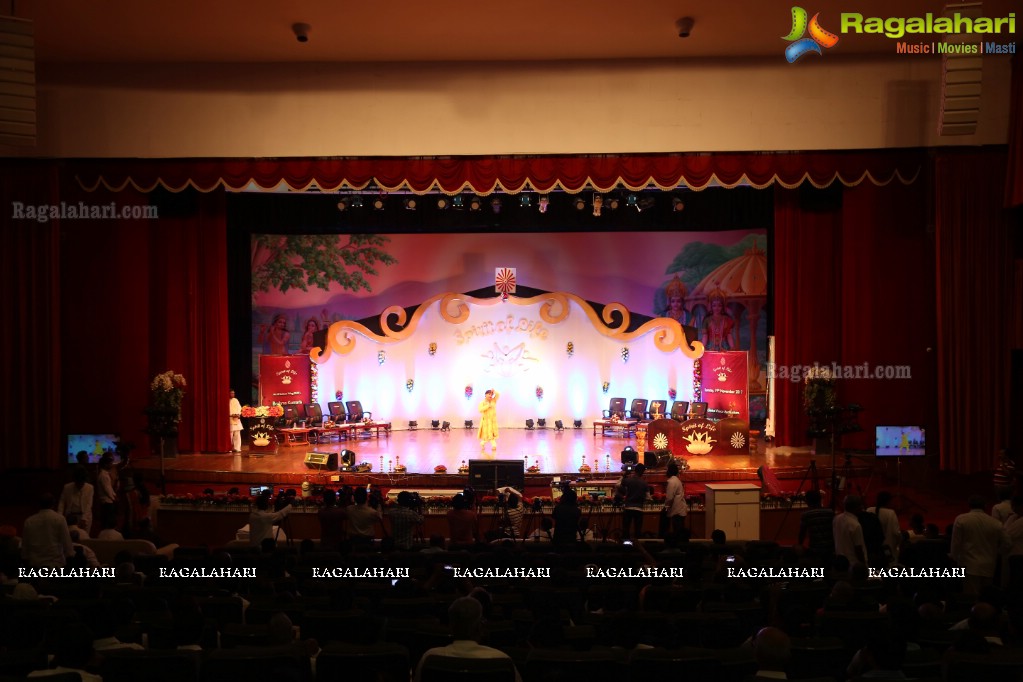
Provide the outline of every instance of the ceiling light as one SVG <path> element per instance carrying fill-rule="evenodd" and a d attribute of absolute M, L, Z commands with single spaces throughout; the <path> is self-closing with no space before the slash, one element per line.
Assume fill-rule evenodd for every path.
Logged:
<path fill-rule="evenodd" d="M 337 203 L 337 211 L 341 212 L 345 211 L 349 206 L 348 200 L 342 197 Z"/>
<path fill-rule="evenodd" d="M 495 197 L 490 202 L 493 213 L 497 214 L 500 213 L 502 205 L 501 199 Z"/>
<path fill-rule="evenodd" d="M 524 194 L 520 196 L 519 201 L 521 207 L 527 209 L 531 207 L 531 198 L 528 194 Z"/>
<path fill-rule="evenodd" d="M 685 207 L 684 203 L 682 199 L 678 197 L 673 197 L 672 202 L 672 208 L 674 212 L 679 212 L 683 211 Z"/>
<path fill-rule="evenodd" d="M 446 197 L 439 197 L 437 200 L 437 207 L 439 210 L 443 210 L 447 209 L 450 205 L 450 200 Z"/>
<path fill-rule="evenodd" d="M 575 198 L 574 204 L 575 208 L 580 211 L 584 210 L 586 206 L 585 200 L 581 197 Z"/>
<path fill-rule="evenodd" d="M 460 210 L 464 208 L 464 197 L 460 195 L 453 196 L 452 202 L 453 208 L 457 210 Z"/>
<path fill-rule="evenodd" d="M 350 207 L 359 209 L 363 208 L 363 198 L 357 195 L 352 197 L 350 201 Z"/>
<path fill-rule="evenodd" d="M 417 202 L 415 198 L 410 197 L 404 200 L 404 205 L 406 209 L 412 211 L 416 210 L 417 206 Z"/>
<path fill-rule="evenodd" d="M 385 203 L 383 197 L 378 197 L 373 200 L 372 205 L 373 209 L 381 211 L 385 209 Z"/>
<path fill-rule="evenodd" d="M 538 203 L 538 208 L 540 213 L 544 215 L 547 211 L 549 206 L 549 198 L 546 196 L 541 196 Z"/>
<path fill-rule="evenodd" d="M 656 204 L 656 200 L 652 197 L 644 197 L 641 199 L 639 199 L 636 205 L 637 211 L 641 212 L 653 208 Z"/>
<path fill-rule="evenodd" d="M 638 199 L 636 194 L 629 194 L 626 198 L 626 205 L 629 207 L 636 208 L 637 206 Z"/>
<path fill-rule="evenodd" d="M 613 197 L 608 200 L 608 208 L 613 211 L 618 209 L 620 203 L 618 197 Z"/>
<path fill-rule="evenodd" d="M 688 16 L 678 19 L 676 22 L 676 30 L 677 28 L 679 38 L 687 38 L 690 36 L 695 23 L 694 18 Z"/>
<path fill-rule="evenodd" d="M 469 209 L 472 211 L 479 211 L 482 203 L 480 198 L 477 196 L 473 196 L 469 202 Z"/>
<path fill-rule="evenodd" d="M 603 204 L 603 200 L 602 196 L 598 194 L 594 196 L 592 204 L 593 209 L 592 214 L 595 217 L 600 217 Z"/>
<path fill-rule="evenodd" d="M 300 43 L 304 43 L 308 42 L 311 29 L 310 25 L 307 23 L 293 23 L 292 29 L 298 42 Z"/>

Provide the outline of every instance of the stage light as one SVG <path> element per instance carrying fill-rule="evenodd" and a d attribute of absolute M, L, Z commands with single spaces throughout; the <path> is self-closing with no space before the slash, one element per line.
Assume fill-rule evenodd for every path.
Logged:
<path fill-rule="evenodd" d="M 574 204 L 575 208 L 580 211 L 584 210 L 586 206 L 585 200 L 581 197 L 575 198 Z"/>
<path fill-rule="evenodd" d="M 434 429 L 439 429 L 440 427 L 440 420 L 432 420 L 431 423 L 431 428 Z"/>
<path fill-rule="evenodd" d="M 673 197 L 672 202 L 672 210 L 675 212 L 679 212 L 683 211 L 685 207 L 684 203 L 682 199 L 678 197 Z"/>
<path fill-rule="evenodd" d="M 538 209 L 541 214 L 545 214 L 547 212 L 549 205 L 549 198 L 546 196 L 541 196 L 538 203 Z"/>
<path fill-rule="evenodd" d="M 626 205 L 629 207 L 636 208 L 638 203 L 638 198 L 636 194 L 629 194 L 626 198 Z"/>
<path fill-rule="evenodd" d="M 457 195 L 453 197 L 452 202 L 453 208 L 457 210 L 462 210 L 464 207 L 464 199 L 461 195 Z"/>
<path fill-rule="evenodd" d="M 611 197 L 608 201 L 608 208 L 613 211 L 618 209 L 620 202 L 617 197 Z"/>
<path fill-rule="evenodd" d="M 534 420 L 532 419 L 527 419 L 525 422 L 525 429 L 530 430 L 534 429 Z"/>
<path fill-rule="evenodd" d="M 546 427 L 546 419 L 544 418 L 538 418 L 537 421 L 537 427 L 543 429 L 547 428 Z"/>
<path fill-rule="evenodd" d="M 564 424 L 562 420 L 556 420 L 555 423 L 555 430 L 558 431 L 562 431 L 565 429 Z"/>
<path fill-rule="evenodd" d="M 446 197 L 439 197 L 436 204 L 438 210 L 443 210 L 447 209 L 450 205 L 450 200 Z"/>
<path fill-rule="evenodd" d="M 531 207 L 532 201 L 530 196 L 526 194 L 522 194 L 519 199 L 520 207 L 527 209 Z"/>
<path fill-rule="evenodd" d="M 581 419 L 575 419 L 573 422 L 573 427 L 576 429 L 581 429 L 583 424 Z"/>
<path fill-rule="evenodd" d="M 653 208 L 656 204 L 656 200 L 652 197 L 644 197 L 638 201 L 636 206 L 638 213 Z"/>
<path fill-rule="evenodd" d="M 418 426 L 418 422 L 414 420 L 410 420 L 408 423 L 408 429 L 411 430 L 417 430 Z"/>
<path fill-rule="evenodd" d="M 494 197 L 490 203 L 491 207 L 494 214 L 498 214 L 501 212 L 502 204 L 501 199 Z"/>
<path fill-rule="evenodd" d="M 443 421 L 440 431 L 450 431 L 451 427 L 451 425 L 449 421 Z"/>
<path fill-rule="evenodd" d="M 349 206 L 349 201 L 345 198 L 341 198 L 337 204 L 337 208 L 339 212 L 344 212 Z"/>
<path fill-rule="evenodd" d="M 350 205 L 352 208 L 359 209 L 363 208 L 364 204 L 363 203 L 363 197 L 356 195 L 351 198 Z"/>
<path fill-rule="evenodd" d="M 482 204 L 482 200 L 477 196 L 473 196 L 469 202 L 469 209 L 472 211 L 479 211 Z"/>
<path fill-rule="evenodd" d="M 372 205 L 373 209 L 382 211 L 385 207 L 385 203 L 382 197 L 378 197 L 373 200 Z"/>
<path fill-rule="evenodd" d="M 409 197 L 404 200 L 404 205 L 406 209 L 412 211 L 416 210 L 417 206 L 417 202 L 415 198 Z"/>
<path fill-rule="evenodd" d="M 592 202 L 592 215 L 595 217 L 600 217 L 603 204 L 603 197 L 600 195 L 595 195 Z"/>
<path fill-rule="evenodd" d="M 467 429 L 472 429 L 473 427 L 473 420 L 469 419 L 464 421 L 464 428 Z"/>
<path fill-rule="evenodd" d="M 343 449 L 339 454 L 339 471 L 349 471 L 354 467 L 356 459 L 356 454 L 354 451 L 347 449 Z"/>

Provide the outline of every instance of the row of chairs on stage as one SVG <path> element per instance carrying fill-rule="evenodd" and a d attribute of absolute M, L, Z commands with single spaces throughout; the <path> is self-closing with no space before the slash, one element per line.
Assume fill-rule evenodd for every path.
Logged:
<path fill-rule="evenodd" d="M 301 428 L 310 430 L 310 440 L 335 436 L 339 439 L 352 434 L 357 428 L 365 433 L 374 429 L 378 435 L 381 429 L 389 433 L 391 425 L 388 421 L 374 420 L 371 411 L 364 410 L 359 400 L 343 402 L 335 401 L 328 402 L 328 414 L 324 415 L 318 403 L 301 404 L 301 403 L 283 405 L 284 413 L 278 428 L 287 429 Z"/>
<path fill-rule="evenodd" d="M 674 401 L 669 413 L 667 409 L 667 401 L 661 400 L 633 399 L 629 408 L 626 409 L 626 399 L 618 397 L 610 400 L 609 408 L 603 411 L 602 419 L 594 420 L 594 434 L 599 429 L 605 432 L 610 428 L 619 428 L 627 433 L 634 431 L 638 425 L 660 419 L 668 418 L 680 422 L 695 418 L 706 418 L 707 402 Z"/>

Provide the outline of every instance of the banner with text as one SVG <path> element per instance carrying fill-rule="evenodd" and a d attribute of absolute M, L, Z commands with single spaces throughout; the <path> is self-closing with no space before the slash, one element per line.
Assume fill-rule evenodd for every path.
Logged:
<path fill-rule="evenodd" d="M 707 418 L 715 420 L 730 418 L 736 418 L 748 423 L 749 419 L 748 368 L 748 351 L 707 351 L 702 358 L 701 390 L 703 399 L 707 404 Z"/>
<path fill-rule="evenodd" d="M 275 403 L 283 405 L 300 403 L 305 404 L 310 403 L 311 389 L 311 361 L 309 355 L 260 355 L 259 360 L 259 386 L 260 404 L 269 406 Z"/>

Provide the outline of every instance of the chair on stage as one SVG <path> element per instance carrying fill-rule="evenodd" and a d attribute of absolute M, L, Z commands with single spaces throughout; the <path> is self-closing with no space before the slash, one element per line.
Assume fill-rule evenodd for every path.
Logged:
<path fill-rule="evenodd" d="M 686 420 L 688 415 L 689 405 L 689 401 L 674 401 L 671 409 L 670 418 L 675 421 L 682 422 Z"/>
<path fill-rule="evenodd" d="M 282 424 L 283 428 L 293 428 L 297 426 L 298 421 L 304 417 L 305 412 L 304 407 L 300 404 L 285 404 L 283 407 L 283 411 Z M 299 410 L 300 406 L 302 408 L 301 413 L 301 417 Z"/>
<path fill-rule="evenodd" d="M 651 402 L 646 416 L 647 420 L 651 421 L 665 418 L 667 414 L 667 401 L 663 400 L 653 400 Z"/>
<path fill-rule="evenodd" d="M 324 434 L 323 427 L 324 416 L 318 403 L 310 403 L 305 405 L 306 419 L 306 426 L 311 429 L 310 438 L 310 442 L 319 442 L 322 436 L 326 435 L 329 442 L 330 433 Z"/>
<path fill-rule="evenodd" d="M 328 412 L 332 420 L 336 423 L 343 423 L 347 421 L 347 416 L 344 404 L 339 401 L 328 402 Z"/>
<path fill-rule="evenodd" d="M 372 431 L 378 437 L 382 428 L 388 435 L 391 428 L 391 422 L 387 421 L 373 419 L 372 412 L 363 410 L 361 401 L 347 401 L 348 418 L 349 424 L 367 434 Z"/>
<path fill-rule="evenodd" d="M 629 419 L 640 421 L 645 420 L 647 416 L 648 399 L 633 399 L 628 414 Z"/>
<path fill-rule="evenodd" d="M 689 416 L 690 419 L 697 418 L 706 418 L 708 404 L 705 402 L 693 402 L 690 407 Z"/>
<path fill-rule="evenodd" d="M 594 420 L 593 425 L 594 436 L 596 435 L 599 428 L 602 435 L 607 434 L 608 430 L 620 429 L 623 435 L 628 435 L 634 432 L 640 419 L 630 417 L 625 410 L 626 398 L 610 398 L 609 408 L 603 411 L 603 419 Z"/>

